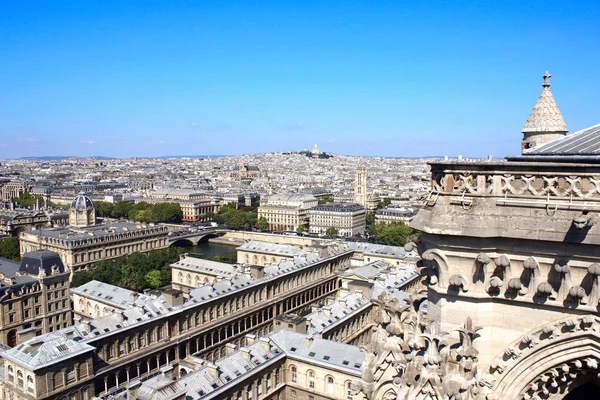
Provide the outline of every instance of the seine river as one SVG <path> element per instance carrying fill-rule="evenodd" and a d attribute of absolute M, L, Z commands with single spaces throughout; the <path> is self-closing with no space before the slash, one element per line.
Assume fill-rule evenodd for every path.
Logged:
<path fill-rule="evenodd" d="M 215 243 L 210 243 L 206 242 L 200 244 L 196 246 L 177 246 L 185 250 L 185 252 L 192 253 L 201 254 L 207 259 L 215 255 L 229 255 L 236 256 L 236 246 L 227 245 Z"/>

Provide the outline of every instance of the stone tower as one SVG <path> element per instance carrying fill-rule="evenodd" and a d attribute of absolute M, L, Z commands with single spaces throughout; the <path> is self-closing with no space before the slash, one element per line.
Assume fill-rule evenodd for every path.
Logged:
<path fill-rule="evenodd" d="M 543 89 L 522 131 L 523 135 L 522 144 L 522 155 L 528 151 L 552 141 L 559 139 L 565 136 L 568 131 L 566 124 L 550 90 L 550 75 L 547 71 L 543 76 Z"/>
<path fill-rule="evenodd" d="M 77 227 L 86 227 L 91 226 L 95 224 L 95 209 L 94 205 L 92 201 L 84 192 L 80 192 L 77 196 L 72 202 L 69 211 L 69 225 Z"/>
<path fill-rule="evenodd" d="M 355 202 L 361 205 L 366 208 L 367 206 L 367 200 L 368 196 L 367 193 L 367 172 L 366 168 L 359 164 L 356 170 L 355 181 Z"/>

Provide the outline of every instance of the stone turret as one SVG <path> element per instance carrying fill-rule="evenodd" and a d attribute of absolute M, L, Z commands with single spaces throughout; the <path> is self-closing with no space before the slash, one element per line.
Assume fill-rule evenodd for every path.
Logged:
<path fill-rule="evenodd" d="M 550 75 L 547 71 L 543 76 L 543 89 L 523 129 L 522 150 L 522 155 L 528 151 L 547 143 L 564 137 L 568 131 L 566 124 L 550 90 Z"/>

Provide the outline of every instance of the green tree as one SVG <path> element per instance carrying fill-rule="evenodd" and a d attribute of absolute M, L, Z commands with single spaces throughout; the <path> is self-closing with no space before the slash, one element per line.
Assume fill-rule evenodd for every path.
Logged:
<path fill-rule="evenodd" d="M 333 202 L 334 200 L 332 196 L 326 195 L 328 196 L 324 196 L 320 198 L 319 197 L 318 204 L 334 203 Z"/>
<path fill-rule="evenodd" d="M 332 226 L 328 228 L 327 228 L 326 232 L 326 236 L 331 237 L 338 236 L 336 235 L 340 232 L 334 227 Z"/>
<path fill-rule="evenodd" d="M 109 202 L 101 201 L 95 201 L 94 203 L 96 214 L 96 216 L 101 217 L 112 217 L 114 213 L 115 205 L 115 204 Z"/>
<path fill-rule="evenodd" d="M 413 233 L 412 229 L 408 226 L 404 224 L 398 223 L 386 224 L 376 223 L 368 227 L 368 232 L 370 236 L 374 238 L 376 242 L 388 245 L 397 246 L 401 246 L 405 244 Z"/>
<path fill-rule="evenodd" d="M 366 213 L 365 219 L 366 221 L 366 225 L 371 225 L 375 223 L 375 217 L 373 213 Z"/>
<path fill-rule="evenodd" d="M 149 287 L 154 289 L 160 287 L 162 284 L 161 270 L 152 270 L 145 275 L 145 281 Z"/>
<path fill-rule="evenodd" d="M 267 230 L 269 226 L 269 224 L 267 220 L 264 216 L 261 216 L 258 220 L 256 226 L 259 230 L 264 231 L 262 230 Z"/>
<path fill-rule="evenodd" d="M 1 257 L 15 261 L 20 261 L 20 253 L 19 240 L 17 237 L 5 238 L 7 239 L 0 240 L 0 257 Z"/>
<path fill-rule="evenodd" d="M 378 202 L 376 208 L 379 209 L 387 207 L 390 203 L 391 205 L 391 200 L 388 198 L 383 199 L 383 200 Z"/>
<path fill-rule="evenodd" d="M 304 232 L 305 230 L 305 229 L 304 225 L 300 225 L 296 228 L 296 232 L 300 234 Z"/>

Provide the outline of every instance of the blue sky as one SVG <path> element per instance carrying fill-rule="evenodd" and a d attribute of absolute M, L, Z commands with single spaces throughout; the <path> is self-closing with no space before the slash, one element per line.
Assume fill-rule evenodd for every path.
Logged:
<path fill-rule="evenodd" d="M 429 155 L 502 156 L 519 153 L 521 130 L 541 90 L 542 76 L 547 69 L 553 75 L 551 88 L 571 132 L 600 122 L 600 1 L 351 1 L 187 1 L 50 1 L 3 1 L 0 11 L 0 158 L 49 155 L 106 156 L 120 157 L 174 155 L 234 154 L 307 149 L 317 142 L 322 150 L 343 154 L 382 156 L 425 156 Z"/>

